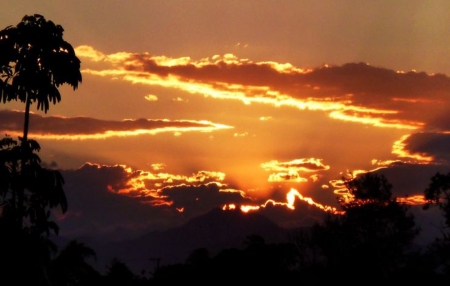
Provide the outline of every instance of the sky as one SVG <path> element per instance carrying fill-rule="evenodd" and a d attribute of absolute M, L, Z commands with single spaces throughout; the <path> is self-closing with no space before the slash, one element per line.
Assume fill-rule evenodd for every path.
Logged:
<path fill-rule="evenodd" d="M 235 208 L 265 214 L 283 227 L 307 225 L 328 211 L 340 211 L 336 199 L 346 195 L 342 185 L 343 175 L 371 172 L 383 174 L 393 184 L 393 195 L 411 206 L 417 221 L 431 232 L 438 227 L 436 212 L 422 210 L 423 193 L 434 173 L 449 173 L 450 117 L 450 36 L 450 2 L 437 0 L 343 1 L 322 0 L 308 1 L 269 0 L 231 1 L 206 0 L 190 1 L 84 1 L 48 0 L 20 1 L 0 0 L 4 12 L 0 20 L 0 29 L 17 25 L 24 15 L 39 14 L 64 28 L 64 39 L 73 46 L 80 61 L 83 81 L 75 91 L 68 86 L 61 87 L 62 99 L 45 113 L 32 106 L 29 137 L 38 141 L 42 148 L 39 154 L 44 165 L 62 171 L 69 204 L 68 212 L 56 216 L 62 235 L 93 235 L 115 239 L 127 238 L 152 229 L 161 229 L 177 225 L 214 208 Z M 10 101 L 0 107 L 0 131 L 13 137 L 21 136 L 24 105 Z"/>

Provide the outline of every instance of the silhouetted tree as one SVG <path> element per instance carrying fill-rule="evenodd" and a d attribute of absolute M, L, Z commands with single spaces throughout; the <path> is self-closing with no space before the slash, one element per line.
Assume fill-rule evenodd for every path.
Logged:
<path fill-rule="evenodd" d="M 192 275 L 192 267 L 186 264 L 180 263 L 165 265 L 159 268 L 154 272 L 153 277 L 149 280 L 151 281 L 150 285 L 186 285 L 193 282 Z M 200 285 L 202 284 L 197 284 Z"/>
<path fill-rule="evenodd" d="M 345 185 L 350 195 L 350 200 L 339 199 L 340 206 L 346 212 L 342 214 L 328 214 L 322 223 L 316 223 L 312 228 L 310 233 L 306 235 L 297 242 L 303 249 L 308 242 L 312 248 L 310 254 L 320 250 L 318 255 L 314 256 L 317 260 L 310 266 L 324 265 L 327 272 L 337 275 L 342 271 L 346 272 L 350 271 L 361 276 L 370 277 L 371 281 L 386 281 L 394 276 L 405 264 L 406 254 L 419 231 L 415 224 L 414 217 L 408 211 L 409 207 L 398 202 L 392 195 L 391 190 L 392 186 L 384 176 L 371 173 L 367 173 L 359 177 L 347 179 Z"/>
<path fill-rule="evenodd" d="M 33 152 L 40 149 L 36 141 L 28 140 L 31 152 L 24 154 L 22 146 L 18 145 L 16 141 L 6 137 L 0 141 L 0 205 L 1 209 L 0 222 L 0 245 L 2 249 L 2 255 L 0 261 L 0 270 L 13 277 L 15 276 L 21 279 L 32 279 L 35 283 L 39 278 L 45 281 L 49 280 L 47 270 L 49 266 L 51 253 L 56 251 L 56 246 L 47 238 L 50 230 L 58 231 L 58 227 L 54 222 L 49 220 L 49 209 L 60 204 L 64 211 L 67 206 L 66 200 L 62 188 L 62 178 L 57 171 L 49 170 L 41 167 L 39 157 Z M 17 192 L 24 188 L 23 213 L 19 216 L 17 209 Z M 26 270 L 28 275 L 18 275 Z M 26 165 L 21 164 L 25 159 Z M 46 281 L 41 283 L 46 286 Z"/>
<path fill-rule="evenodd" d="M 107 267 L 107 272 L 104 281 L 106 283 L 101 285 L 120 286 L 132 286 L 143 285 L 146 283 L 146 279 L 138 276 L 134 274 L 124 262 L 117 258 L 113 258 L 110 263 Z"/>
<path fill-rule="evenodd" d="M 205 248 L 197 248 L 199 249 L 195 249 L 188 257 L 186 261 L 186 265 L 187 264 L 193 265 L 197 267 L 201 267 L 205 265 L 210 262 L 209 251 Z"/>
<path fill-rule="evenodd" d="M 21 160 L 19 168 L 21 173 L 34 172 L 34 165 L 29 163 L 29 157 L 33 155 L 33 151 L 38 151 L 39 147 L 36 142 L 28 140 L 29 120 L 30 105 L 37 101 L 37 108 L 47 113 L 50 102 L 54 104 L 62 99 L 58 88 L 65 83 L 76 89 L 81 81 L 80 60 L 76 57 L 73 47 L 63 39 L 63 27 L 45 19 L 42 15 L 35 14 L 30 16 L 24 16 L 21 22 L 15 26 L 9 26 L 0 32 L 0 64 L 1 68 L 0 93 L 0 100 L 4 102 L 15 101 L 25 102 L 25 115 L 23 133 L 23 137 L 19 138 L 21 145 Z M 18 226 L 22 227 L 22 219 L 27 216 L 25 208 L 26 198 L 25 190 L 27 186 L 19 184 L 11 191 L 15 192 L 11 206 L 16 215 Z M 62 183 L 62 177 L 54 173 L 54 182 L 57 186 Z M 66 207 L 62 206 L 64 212 Z"/>
<path fill-rule="evenodd" d="M 444 220 L 444 224 L 441 224 L 441 229 L 442 237 L 438 237 L 431 246 L 431 248 L 438 257 L 440 265 L 448 280 L 450 280 L 450 208 L 450 173 L 446 174 L 436 173 L 431 179 L 431 181 L 428 186 L 424 191 L 426 202 L 423 208 L 428 209 L 431 207 L 438 207 L 442 212 Z"/>
<path fill-rule="evenodd" d="M 291 271 L 296 263 L 296 251 L 294 245 L 290 243 L 267 243 L 263 237 L 259 235 L 249 235 L 244 242 L 245 247 L 242 253 L 243 257 L 241 258 L 244 262 L 246 274 L 245 276 L 248 283 L 257 282 L 263 284 L 268 281 L 283 285 L 290 284 L 294 278 Z"/>
<path fill-rule="evenodd" d="M 0 64 L 2 72 L 0 86 L 0 99 L 4 102 L 14 100 L 19 100 L 25 103 L 25 114 L 23 142 L 27 143 L 30 104 L 37 102 L 37 108 L 47 113 L 50 102 L 54 104 L 62 99 L 58 88 L 65 83 L 76 89 L 82 80 L 80 69 L 80 61 L 76 56 L 73 47 L 63 39 L 64 28 L 45 19 L 41 14 L 25 15 L 17 26 L 9 26 L 0 32 Z"/>
<path fill-rule="evenodd" d="M 0 203 L 2 212 L 0 218 L 4 227 L 16 231 L 39 235 L 44 234 L 48 235 L 51 230 L 58 233 L 58 226 L 53 221 L 49 221 L 50 209 L 59 206 L 60 206 L 64 212 L 67 208 L 67 203 L 63 188 L 64 181 L 59 171 L 49 169 L 45 168 L 40 165 L 41 161 L 36 152 L 40 150 L 39 144 L 33 140 L 28 140 L 28 145 L 27 149 L 31 152 L 23 152 L 23 147 L 10 137 L 6 137 L 0 140 Z M 18 214 L 18 192 L 22 192 L 23 197 L 21 206 L 22 212 Z M 25 165 L 21 164 L 25 161 Z"/>
<path fill-rule="evenodd" d="M 195 249 L 188 257 L 185 264 L 181 263 L 163 266 L 158 269 L 150 281 L 150 285 L 164 285 L 187 284 L 201 285 L 226 284 L 248 284 L 252 285 L 273 283 L 277 285 L 294 285 L 297 278 L 291 268 L 294 264 L 295 258 L 295 252 L 294 245 L 289 243 L 273 244 L 267 244 L 262 236 L 256 235 L 249 235 L 243 243 L 243 249 L 233 248 L 227 248 L 220 251 L 214 256 L 210 258 L 207 249 L 203 248 Z"/>
<path fill-rule="evenodd" d="M 0 31 L 0 100 L 4 103 L 12 101 L 20 101 L 25 103 L 23 137 L 19 137 L 19 142 L 7 136 L 0 143 L 0 205 L 1 209 L 0 226 L 0 245 L 5 248 L 0 264 L 0 271 L 23 280 L 29 279 L 36 285 L 44 285 L 49 283 L 48 268 L 50 261 L 50 251 L 56 248 L 47 237 L 51 229 L 58 234 L 58 226 L 50 220 L 50 209 L 60 206 L 64 214 L 67 209 L 67 203 L 63 188 L 64 180 L 59 172 L 41 167 L 41 161 L 37 153 L 41 148 L 36 141 L 28 139 L 30 105 L 37 101 L 37 108 L 47 113 L 50 102 L 55 103 L 62 100 L 58 89 L 62 84 L 68 84 L 75 89 L 81 81 L 80 62 L 70 44 L 63 40 L 63 27 L 45 19 L 42 15 L 36 15 L 25 16 L 17 26 L 9 26 Z M 28 271 L 30 275 L 23 275 L 23 271 Z"/>
<path fill-rule="evenodd" d="M 96 253 L 92 248 L 88 247 L 82 243 L 72 239 L 51 263 L 51 278 L 53 285 L 64 286 L 71 286 L 80 285 L 78 286 L 96 285 L 100 285 L 100 275 L 86 260 L 89 258 L 96 258 Z"/>
<path fill-rule="evenodd" d="M 449 234 L 448 235 L 447 231 L 450 227 L 450 173 L 446 174 L 436 173 L 431 179 L 431 181 L 428 186 L 424 191 L 426 203 L 424 206 L 424 209 L 428 209 L 432 206 L 436 206 L 442 211 L 445 221 L 444 220 L 445 225 L 442 225 L 443 235 L 448 238 Z"/>

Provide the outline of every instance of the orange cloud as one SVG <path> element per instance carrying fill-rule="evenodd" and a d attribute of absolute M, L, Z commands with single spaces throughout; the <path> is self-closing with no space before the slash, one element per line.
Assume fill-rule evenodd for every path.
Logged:
<path fill-rule="evenodd" d="M 296 159 L 291 161 L 285 162 L 278 162 L 277 160 L 273 160 L 269 162 L 263 163 L 262 162 L 261 167 L 267 171 L 285 171 L 292 170 L 308 172 L 314 172 L 320 170 L 327 170 L 331 167 L 322 163 L 322 159 L 310 158 L 303 158 L 301 159 Z"/>
<path fill-rule="evenodd" d="M 149 94 L 145 96 L 145 99 L 149 101 L 157 101 L 158 99 L 159 98 L 155 95 Z"/>
<path fill-rule="evenodd" d="M 450 130 L 450 120 L 445 119 L 449 106 L 450 79 L 444 75 L 437 74 L 433 75 L 414 72 L 398 72 L 382 68 L 374 67 L 364 63 L 352 63 L 341 66 L 325 66 L 314 69 L 304 69 L 295 67 L 288 63 L 267 62 L 253 62 L 247 59 L 241 59 L 231 54 L 195 60 L 188 57 L 172 58 L 164 56 L 155 56 L 148 53 L 129 53 L 123 52 L 107 55 L 87 46 L 76 47 L 78 56 L 93 63 L 102 62 L 105 66 L 85 68 L 82 73 L 121 79 L 133 83 L 175 88 L 192 93 L 215 98 L 239 100 L 247 104 L 256 103 L 267 104 L 328 112 L 331 118 L 386 128 L 398 128 L 408 130 L 435 128 L 442 130 Z"/>
<path fill-rule="evenodd" d="M 324 170 L 328 170 L 331 166 L 324 165 L 321 159 L 309 158 L 304 158 L 302 159 L 297 159 L 287 162 L 278 162 L 277 160 L 273 160 L 268 162 L 262 163 L 261 166 L 264 170 L 269 171 L 275 172 L 270 175 L 268 179 L 269 182 L 306 182 L 309 180 L 307 178 L 303 178 L 298 172 L 314 172 Z M 317 175 L 310 176 L 312 181 L 317 181 Z"/>
<path fill-rule="evenodd" d="M 330 169 L 330 166 L 324 165 L 321 159 L 309 158 L 305 158 L 301 159 L 297 159 L 287 162 L 279 162 L 276 160 L 260 164 L 262 168 L 267 171 L 275 172 L 269 175 L 268 182 L 288 182 L 303 183 L 308 182 L 308 179 L 301 176 L 298 172 L 313 172 Z M 311 180 L 315 182 L 318 178 L 318 174 L 310 175 Z"/>
<path fill-rule="evenodd" d="M 214 205 L 218 206 L 233 201 L 235 202 L 252 201 L 246 197 L 244 192 L 228 188 L 224 182 L 225 178 L 225 173 L 214 171 L 199 171 L 189 176 L 164 172 L 158 172 L 163 168 L 159 163 L 153 166 L 154 172 L 139 170 L 134 170 L 124 165 L 113 166 L 122 172 L 122 179 L 113 184 L 108 185 L 108 190 L 113 193 L 139 200 L 144 203 L 156 207 L 165 207 L 169 206 L 180 210 L 184 213 L 202 209 L 208 210 Z M 98 168 L 103 168 L 108 167 L 93 164 L 89 164 Z"/>
<path fill-rule="evenodd" d="M 268 182 L 288 182 L 286 181 L 292 182 L 296 182 L 298 183 L 305 182 L 309 181 L 307 179 L 300 176 L 296 171 L 291 170 L 287 172 L 280 172 L 269 175 Z"/>
<path fill-rule="evenodd" d="M 266 202 L 260 205 L 241 205 L 240 210 L 244 212 L 255 211 L 265 208 L 270 205 L 273 206 L 283 206 L 294 211 L 295 207 L 295 203 L 296 199 L 307 203 L 312 206 L 325 212 L 330 212 L 338 214 L 343 212 L 338 211 L 336 208 L 315 202 L 312 198 L 308 197 L 304 197 L 297 189 L 291 188 L 289 192 L 286 195 L 286 202 L 279 202 L 272 199 L 267 200 Z M 236 204 L 231 204 L 222 207 L 223 210 L 230 209 L 236 209 Z"/>
<path fill-rule="evenodd" d="M 225 181 L 225 174 L 220 172 L 212 171 L 200 171 L 189 176 L 173 174 L 161 172 L 152 172 L 133 169 L 124 165 L 106 166 L 101 166 L 97 164 L 87 163 L 80 169 L 90 170 L 98 172 L 103 169 L 116 172 L 115 179 L 107 186 L 108 192 L 138 200 L 147 205 L 155 207 L 168 207 L 184 213 L 189 213 L 209 210 L 215 206 L 223 206 L 222 209 L 233 209 L 238 207 L 243 212 L 262 210 L 270 206 L 278 206 L 290 210 L 296 209 L 296 202 L 301 201 L 321 211 L 339 213 L 334 207 L 324 205 L 314 201 L 312 198 L 305 197 L 296 190 L 292 188 L 286 195 L 286 201 L 277 201 L 273 199 L 268 199 L 263 204 L 258 204 L 247 195 L 245 191 L 229 188 Z M 159 164 L 155 165 L 158 169 Z"/>
<path fill-rule="evenodd" d="M 422 195 L 416 195 L 414 196 L 397 198 L 397 201 L 401 203 L 404 203 L 410 205 L 424 205 L 426 202 L 425 197 Z"/>

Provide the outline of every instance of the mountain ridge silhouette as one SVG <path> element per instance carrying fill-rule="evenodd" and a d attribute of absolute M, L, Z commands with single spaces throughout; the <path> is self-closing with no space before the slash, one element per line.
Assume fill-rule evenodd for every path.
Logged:
<path fill-rule="evenodd" d="M 86 237 L 82 238 L 83 242 L 97 253 L 98 258 L 94 266 L 101 272 L 106 269 L 105 267 L 113 258 L 117 258 L 128 266 L 134 272 L 150 271 L 157 267 L 156 263 L 163 265 L 185 263 L 189 255 L 198 248 L 206 248 L 211 257 L 224 249 L 231 248 L 243 249 L 246 238 L 251 235 L 259 235 L 268 243 L 281 243 L 289 241 L 289 236 L 293 230 L 281 227 L 264 215 L 257 213 L 244 213 L 239 210 L 223 210 L 218 207 L 204 214 L 191 219 L 182 225 L 162 231 L 151 231 L 137 238 L 116 242 L 106 242 Z"/>

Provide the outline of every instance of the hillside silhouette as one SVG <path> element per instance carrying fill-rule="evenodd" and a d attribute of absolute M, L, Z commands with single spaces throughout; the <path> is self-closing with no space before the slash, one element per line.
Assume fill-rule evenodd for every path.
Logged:
<path fill-rule="evenodd" d="M 161 265 L 184 263 L 191 252 L 198 248 L 205 248 L 212 254 L 216 254 L 223 249 L 230 248 L 241 248 L 246 238 L 251 235 L 258 235 L 265 238 L 266 242 L 275 243 L 288 242 L 289 236 L 293 230 L 282 228 L 264 216 L 257 213 L 244 213 L 238 210 L 230 210 L 226 211 L 216 208 L 205 214 L 192 219 L 183 225 L 163 231 L 152 231 L 138 238 L 124 241 L 107 243 L 96 241 L 89 242 L 97 251 L 99 257 L 109 260 L 115 256 L 118 257 L 137 273 L 143 269 L 148 269 L 156 266 L 155 259 L 159 259 Z"/>

